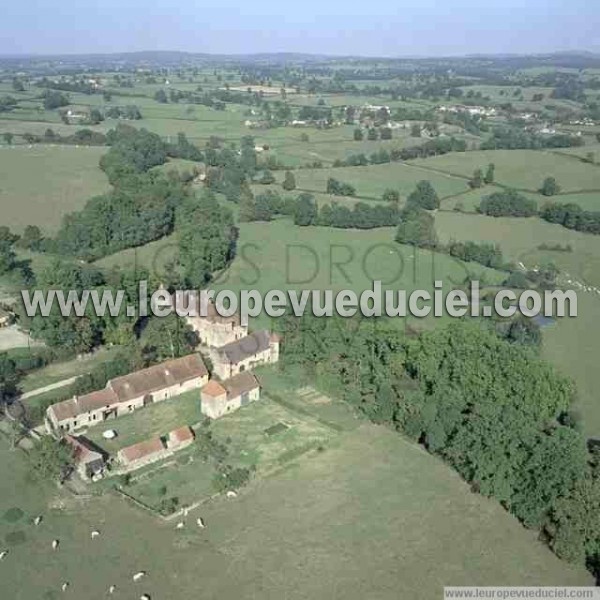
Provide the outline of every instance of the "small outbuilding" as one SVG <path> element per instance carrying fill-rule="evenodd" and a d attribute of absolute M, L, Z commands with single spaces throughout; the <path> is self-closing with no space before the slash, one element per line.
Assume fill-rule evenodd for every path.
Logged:
<path fill-rule="evenodd" d="M 201 390 L 201 409 L 202 413 L 211 418 L 216 419 L 243 406 L 260 399 L 260 384 L 254 375 L 248 371 L 244 371 L 222 382 L 214 380 L 209 381 Z"/>

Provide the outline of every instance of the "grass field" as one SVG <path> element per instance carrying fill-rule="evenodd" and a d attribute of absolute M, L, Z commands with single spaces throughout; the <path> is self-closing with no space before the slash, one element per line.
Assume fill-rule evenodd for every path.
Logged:
<path fill-rule="evenodd" d="M 502 273 L 485 268 L 475 263 L 464 263 L 445 255 L 419 250 L 415 253 L 412 247 L 399 245 L 393 242 L 395 228 L 383 228 L 364 231 L 295 226 L 286 218 L 269 223 L 245 223 L 241 225 L 238 253 L 230 268 L 216 279 L 212 287 L 237 291 L 244 289 L 256 289 L 264 293 L 270 290 L 340 290 L 351 289 L 357 292 L 372 288 L 373 280 L 381 280 L 383 289 L 406 289 L 408 293 L 416 289 L 432 289 L 435 279 L 442 279 L 447 289 L 462 284 L 466 277 L 483 279 L 489 282 L 500 282 L 506 277 Z M 255 326 L 269 326 L 269 318 L 264 313 L 253 322 Z M 398 324 L 405 322 L 399 317 Z"/>
<path fill-rule="evenodd" d="M 45 233 L 53 233 L 58 228 L 65 213 L 82 208 L 88 199 L 109 189 L 107 178 L 99 168 L 98 163 L 106 148 L 62 146 L 37 146 L 31 147 L 20 146 L 0 148 L 0 203 L 3 209 L 2 222 L 20 233 L 26 225 L 38 225 Z"/>
<path fill-rule="evenodd" d="M 112 455 L 122 448 L 155 437 L 163 436 L 174 429 L 187 425 L 191 426 L 201 421 L 203 417 L 200 408 L 200 393 L 197 389 L 170 399 L 159 402 L 132 413 L 90 428 L 86 436 Z M 103 432 L 111 429 L 117 431 L 117 437 L 113 440 L 105 440 L 102 436 Z"/>
<path fill-rule="evenodd" d="M 367 425 L 339 438 L 339 443 L 323 452 L 303 459 L 293 468 L 252 485 L 235 500 L 216 500 L 191 513 L 187 529 L 176 531 L 173 523 L 159 523 L 153 517 L 109 493 L 99 498 L 75 498 L 54 487 L 41 487 L 26 480 L 26 467 L 20 451 L 10 453 L 4 440 L 0 439 L 0 540 L 11 552 L 1 565 L 3 596 L 12 600 L 59 600 L 61 582 L 70 581 L 68 595 L 93 600 L 105 599 L 109 585 L 116 584 L 120 598 L 136 598 L 147 592 L 154 599 L 196 596 L 201 587 L 203 597 L 230 600 L 248 598 L 328 599 L 333 597 L 386 599 L 398 598 L 398 591 L 417 600 L 439 597 L 443 585 L 592 585 L 588 574 L 560 561 L 494 502 L 474 494 L 449 468 L 392 432 Z M 130 576 L 141 569 L 149 573 L 143 582 L 134 584 Z M 208 527 L 201 532 L 194 526 L 196 515 L 202 515 Z M 29 522 L 35 515 L 44 514 L 43 524 L 36 528 Z M 60 550 L 51 552 L 51 539 L 60 539 Z M 100 539 L 90 540 L 91 529 L 100 529 Z M 15 521 L 15 514 L 11 509 L 20 509 L 25 514 Z"/>
<path fill-rule="evenodd" d="M 596 165 L 586 164 L 552 152 L 525 150 L 495 150 L 493 151 L 478 151 L 462 153 L 452 153 L 445 155 L 412 161 L 411 164 L 428 168 L 435 172 L 439 171 L 465 177 L 471 177 L 475 169 L 480 168 L 484 171 L 489 163 L 495 163 L 495 181 L 500 184 L 528 191 L 535 192 L 540 188 L 544 179 L 549 176 L 554 176 L 565 193 L 582 190 L 591 191 L 600 190 L 600 169 Z"/>
<path fill-rule="evenodd" d="M 53 363 L 41 369 L 39 369 L 25 376 L 20 382 L 20 387 L 23 392 L 27 392 L 53 384 L 66 379 L 88 373 L 93 369 L 112 359 L 117 351 L 116 347 L 111 348 L 102 348 L 93 354 L 80 358 L 65 362 Z"/>
<path fill-rule="evenodd" d="M 468 190 L 467 182 L 459 178 L 431 172 L 425 172 L 410 165 L 395 163 L 390 164 L 328 169 L 304 169 L 296 171 L 295 175 L 298 190 L 325 193 L 327 180 L 331 177 L 343 182 L 351 184 L 356 187 L 356 197 L 380 200 L 384 191 L 389 188 L 398 190 L 402 198 L 406 198 L 414 189 L 419 180 L 428 179 L 432 184 L 441 198 Z"/>

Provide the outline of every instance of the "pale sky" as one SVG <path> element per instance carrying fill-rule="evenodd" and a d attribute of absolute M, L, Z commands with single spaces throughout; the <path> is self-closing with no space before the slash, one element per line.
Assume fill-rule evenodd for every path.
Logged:
<path fill-rule="evenodd" d="M 103 53 L 148 50 L 175 50 L 214 53 L 301 52 L 320 54 L 388 56 L 412 56 L 459 55 L 471 53 L 529 53 L 571 50 L 588 50 L 600 52 L 600 2 L 596 0 L 424 0 L 407 2 L 402 0 L 373 1 L 305 0 L 300 2 L 257 0 L 221 0 L 212 4 L 190 0 L 36 0 L 29 2 L 9 2 L 5 0 L 0 12 L 0 55 L 17 54 Z"/>

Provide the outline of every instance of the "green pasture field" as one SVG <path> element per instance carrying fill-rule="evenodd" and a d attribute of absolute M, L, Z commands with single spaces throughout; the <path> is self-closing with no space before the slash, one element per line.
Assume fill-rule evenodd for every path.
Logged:
<path fill-rule="evenodd" d="M 288 135 L 280 140 L 273 140 L 267 135 L 256 135 L 255 138 L 258 144 L 262 144 L 264 139 L 271 147 L 270 152 L 276 156 L 283 164 L 291 166 L 298 166 L 320 161 L 326 166 L 330 166 L 337 160 L 344 160 L 354 154 L 364 154 L 368 157 L 374 152 L 385 149 L 389 152 L 394 149 L 416 146 L 426 142 L 426 138 L 413 138 L 403 129 L 394 130 L 393 140 L 373 141 L 364 140 L 359 142 L 353 140 L 352 133 L 341 127 L 325 130 L 328 135 L 322 135 L 321 131 L 309 128 L 287 128 L 280 128 Z M 299 139 L 302 132 L 306 133 L 309 137 L 309 142 L 303 142 Z"/>
<path fill-rule="evenodd" d="M 379 200 L 386 189 L 394 189 L 399 191 L 402 198 L 406 198 L 415 188 L 418 182 L 425 179 L 430 181 L 441 198 L 454 195 L 468 189 L 467 181 L 459 177 L 424 170 L 405 163 L 388 163 L 388 164 L 359 167 L 353 167 L 314 169 L 303 169 L 295 172 L 296 182 L 298 191 L 320 192 L 325 193 L 327 180 L 331 177 L 343 182 L 352 184 L 356 189 L 356 197 Z"/>
<path fill-rule="evenodd" d="M 441 278 L 450 290 L 453 286 L 461 285 L 465 278 L 480 278 L 491 283 L 499 283 L 507 276 L 501 272 L 485 268 L 475 263 L 464 263 L 445 255 L 423 250 L 414 251 L 413 247 L 400 245 L 393 241 L 395 228 L 385 228 L 362 231 L 314 227 L 298 227 L 286 219 L 279 219 L 269 223 L 241 223 L 237 255 L 229 269 L 219 276 L 211 287 L 236 291 L 244 289 L 256 289 L 264 293 L 270 290 L 335 290 L 352 289 L 358 293 L 372 287 L 374 280 L 381 280 L 383 289 L 406 289 L 408 293 L 417 289 L 433 290 L 434 281 Z M 257 327 L 269 327 L 270 318 L 263 314 L 250 321 Z M 411 319 L 419 325 L 427 325 L 422 319 Z M 393 321 L 401 326 L 406 320 L 398 318 Z"/>
<path fill-rule="evenodd" d="M 88 429 L 86 436 L 110 454 L 116 454 L 120 449 L 151 438 L 161 436 L 179 427 L 196 425 L 203 419 L 200 402 L 200 390 L 194 390 L 166 400 L 158 402 L 113 420 L 106 421 Z M 102 433 L 107 430 L 116 430 L 118 435 L 114 440 L 106 440 L 102 437 Z"/>
<path fill-rule="evenodd" d="M 19 386 L 22 392 L 27 392 L 48 386 L 67 379 L 88 373 L 95 368 L 112 359 L 117 351 L 116 347 L 110 348 L 101 348 L 92 354 L 79 358 L 64 362 L 52 363 L 43 368 L 30 373 L 20 380 Z"/>
<path fill-rule="evenodd" d="M 588 154 L 591 153 L 593 154 L 597 165 L 600 164 L 600 143 L 595 143 L 593 144 L 587 144 L 583 146 L 579 147 L 568 148 L 558 149 L 554 151 L 557 154 L 571 156 L 583 159 L 586 159 Z"/>
<path fill-rule="evenodd" d="M 8 225 L 16 231 L 21 232 L 26 225 L 37 225 L 47 234 L 54 233 L 58 228 L 64 215 L 69 212 L 81 209 L 92 196 L 108 191 L 109 187 L 108 180 L 97 164 L 106 148 L 36 145 L 32 147 L 0 147 L 0 203 L 2 207 L 2 223 Z"/>
<path fill-rule="evenodd" d="M 136 248 L 127 249 L 105 257 L 93 263 L 99 268 L 109 270 L 114 268 L 118 269 L 130 268 L 128 269 L 144 268 L 150 271 L 151 273 L 159 276 L 166 273 L 169 268 L 169 263 L 177 258 L 178 252 L 177 236 L 174 234 Z"/>
<path fill-rule="evenodd" d="M 11 133 L 15 136 L 12 141 L 12 145 L 30 145 L 21 137 L 25 134 L 31 134 L 39 136 L 43 136 L 48 129 L 61 136 L 68 136 L 72 135 L 78 130 L 83 128 L 104 133 L 115 126 L 117 122 L 109 119 L 104 121 L 98 125 L 93 126 L 89 125 L 67 125 L 60 121 L 56 122 L 52 121 L 29 121 L 0 118 L 0 146 L 6 146 L 5 140 L 1 137 L 3 133 Z M 128 120 L 124 122 L 130 123 Z"/>
<path fill-rule="evenodd" d="M 438 171 L 463 177 L 471 177 L 475 169 L 480 168 L 485 171 L 489 163 L 495 163 L 495 181 L 499 184 L 532 192 L 538 191 L 547 176 L 554 176 L 564 192 L 600 190 L 600 169 L 594 165 L 581 163 L 552 152 L 528 150 L 495 150 L 493 151 L 475 151 L 463 153 L 451 153 L 446 155 L 411 161 L 411 164 L 430 169 L 434 172 Z"/>
<path fill-rule="evenodd" d="M 504 188 L 496 185 L 485 185 L 478 189 L 469 189 L 468 191 L 451 196 L 442 201 L 441 206 L 441 211 L 454 210 L 468 212 L 476 212 L 480 204 L 482 198 L 495 193 L 504 191 Z M 562 201 L 563 195 L 550 198 L 543 196 L 538 193 L 524 192 L 519 192 L 523 195 L 537 202 L 540 208 L 547 201 Z M 573 194 L 568 196 L 573 201 L 580 196 L 588 196 L 583 194 Z"/>
<path fill-rule="evenodd" d="M 498 585 L 593 585 L 588 573 L 559 560 L 495 502 L 473 493 L 450 469 L 398 435 L 383 428 L 365 425 L 322 452 L 304 456 L 295 466 L 274 477 L 256 480 L 235 499 L 217 499 L 190 513 L 183 530 L 175 530 L 175 521 L 163 522 L 109 492 L 85 499 L 72 497 L 65 489 L 31 483 L 22 451 L 11 451 L 0 435 L 0 540 L 10 553 L 1 565 L 3 595 L 12 600 L 58 600 L 65 596 L 59 587 L 67 580 L 70 584 L 67 594 L 91 600 L 105 599 L 109 585 L 116 584 L 119 596 L 136 598 L 145 593 L 156 599 L 198 595 L 226 600 L 253 598 L 326 599 L 334 593 L 351 600 L 397 598 L 399 589 L 417 600 L 429 600 L 441 594 L 443 585 Z M 132 575 L 143 569 L 148 575 L 139 583 L 132 582 Z M 201 515 L 207 528 L 199 531 L 194 522 Z M 37 528 L 30 521 L 38 514 L 45 518 Z M 51 551 L 51 540 L 60 539 L 59 551 Z M 101 536 L 91 541 L 90 532 L 99 529 Z"/>

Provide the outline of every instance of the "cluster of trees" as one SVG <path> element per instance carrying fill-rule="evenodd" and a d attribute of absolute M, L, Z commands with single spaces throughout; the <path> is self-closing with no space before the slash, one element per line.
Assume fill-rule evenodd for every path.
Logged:
<path fill-rule="evenodd" d="M 295 201 L 286 203 L 285 210 L 282 214 L 292 214 L 296 225 L 303 226 L 313 225 L 338 228 L 370 229 L 380 227 L 385 227 L 397 225 L 399 221 L 399 211 L 396 203 L 384 204 L 373 206 L 363 202 L 358 202 L 351 208 L 335 202 L 326 204 L 319 208 L 312 195 L 305 193 L 299 195 Z"/>
<path fill-rule="evenodd" d="M 298 120 L 301 120 L 315 122 L 324 122 L 328 124 L 333 124 L 333 117 L 331 108 L 323 106 L 302 106 L 298 114 Z"/>
<path fill-rule="evenodd" d="M 351 155 L 344 160 L 336 160 L 333 165 L 334 167 L 357 166 L 365 166 L 371 164 L 383 164 L 391 162 L 396 162 L 441 155 L 451 152 L 464 152 L 467 148 L 467 143 L 463 140 L 459 140 L 453 137 L 447 138 L 439 138 L 431 139 L 421 145 L 407 148 L 395 148 L 391 150 L 382 149 L 367 156 L 363 153 Z"/>
<path fill-rule="evenodd" d="M 105 113 L 105 117 L 115 119 L 137 120 L 142 119 L 142 115 L 140 109 L 135 105 L 127 105 L 122 107 L 118 106 L 112 106 L 106 109 Z"/>
<path fill-rule="evenodd" d="M 501 249 L 496 245 L 485 243 L 477 243 L 472 241 L 462 242 L 451 241 L 445 249 L 448 254 L 466 262 L 475 261 L 487 267 L 498 269 L 504 267 L 504 262 Z"/>
<path fill-rule="evenodd" d="M 51 110 L 65 106 L 67 106 L 70 102 L 69 97 L 59 91 L 47 89 L 42 93 L 43 107 L 47 110 Z"/>
<path fill-rule="evenodd" d="M 492 163 L 490 163 L 487 168 L 485 176 L 482 169 L 475 169 L 473 176 L 469 182 L 469 186 L 473 189 L 477 189 L 482 187 L 485 185 L 493 183 L 495 178 L 495 165 Z"/>
<path fill-rule="evenodd" d="M 526 197 L 511 189 L 506 189 L 483 197 L 478 208 L 478 212 L 491 216 L 498 217 L 502 216 L 529 217 L 537 214 L 537 203 L 533 200 Z"/>
<path fill-rule="evenodd" d="M 553 196 L 559 193 L 561 188 L 554 177 L 548 177 L 543 181 L 541 189 L 539 190 L 542 195 L 549 196 Z"/>
<path fill-rule="evenodd" d="M 585 143 L 581 137 L 567 134 L 562 134 L 544 135 L 526 131 L 520 128 L 510 127 L 495 128 L 490 138 L 482 143 L 480 147 L 482 150 L 505 149 L 535 149 L 552 148 L 575 147 L 581 146 Z"/>
<path fill-rule="evenodd" d="M 21 134 L 24 141 L 29 144 L 42 143 L 86 145 L 93 146 L 101 146 L 107 144 L 107 139 L 106 135 L 100 132 L 85 128 L 76 131 L 72 134 L 68 135 L 61 135 L 55 132 L 52 128 L 48 128 L 42 136 L 29 133 L 25 133 Z M 12 143 L 13 138 L 13 134 L 9 134 L 10 138 L 7 143 Z"/>
<path fill-rule="evenodd" d="M 107 142 L 112 148 L 100 159 L 100 166 L 106 173 L 110 182 L 114 185 L 121 180 L 132 174 L 140 174 L 167 161 L 168 149 L 166 144 L 158 135 L 143 128 L 139 129 L 119 123 L 116 128 L 107 133 Z"/>
<path fill-rule="evenodd" d="M 519 334 L 515 330 L 512 341 L 475 322 L 463 321 L 422 334 L 415 340 L 401 342 L 395 332 L 376 320 L 367 323 L 352 319 L 318 319 L 308 315 L 285 323 L 285 351 L 282 358 L 284 366 L 298 368 L 312 381 L 343 398 L 376 422 L 386 424 L 409 436 L 446 461 L 479 493 L 496 499 L 528 527 L 542 531 L 550 546 L 558 556 L 585 565 L 597 574 L 600 568 L 600 468 L 598 455 L 589 453 L 582 435 L 572 425 L 570 414 L 574 391 L 571 383 L 519 342 Z"/>
<path fill-rule="evenodd" d="M 400 212 L 399 217 L 399 224 L 396 232 L 395 239 L 398 243 L 411 245 L 426 248 L 432 248 L 437 246 L 437 235 L 435 229 L 434 217 L 426 210 L 417 205 L 408 203 Z"/>
<path fill-rule="evenodd" d="M 193 350 L 197 343 L 192 331 L 182 320 L 173 315 L 166 318 L 130 316 L 124 310 L 113 316 L 108 310 L 102 315 L 97 314 L 90 300 L 81 317 L 74 314 L 63 316 L 58 303 L 54 304 L 48 316 L 37 315 L 33 317 L 27 315 L 22 300 L 17 309 L 20 324 L 31 332 L 32 337 L 43 341 L 52 358 L 60 358 L 88 352 L 101 345 L 116 345 L 124 347 L 111 361 L 103 364 L 89 374 L 78 379 L 74 385 L 65 391 L 65 398 L 103 387 L 108 379 L 151 364 L 187 354 Z M 106 271 L 87 265 L 81 265 L 55 258 L 35 273 L 35 280 L 28 286 L 31 291 L 39 290 L 46 294 L 49 290 L 62 290 L 66 293 L 72 291 L 82 298 L 85 291 L 111 291 L 115 298 L 118 291 L 123 291 L 123 305 L 137 306 L 140 280 L 148 281 L 149 289 L 158 289 L 159 284 L 166 283 L 160 275 L 152 273 L 143 268 Z M 180 285 L 184 279 L 181 275 L 175 285 Z M 178 271 L 174 268 L 174 276 Z"/>
<path fill-rule="evenodd" d="M 562 225 L 567 228 L 587 233 L 600 234 L 600 212 L 583 210 L 579 205 L 572 203 L 561 203 L 551 202 L 544 204 L 539 211 L 535 201 L 527 198 L 514 190 L 508 189 L 483 197 L 477 210 L 484 214 L 496 217 L 503 216 L 526 217 L 537 215 L 548 222 Z M 543 184 L 540 193 L 549 196 L 556 194 L 560 189 L 554 178 L 548 177 Z"/>
<path fill-rule="evenodd" d="M 230 210 L 221 206 L 213 193 L 209 189 L 196 196 L 185 196 L 177 209 L 176 220 L 176 227 L 178 232 L 179 258 L 179 265 L 184 283 L 196 289 L 204 287 L 211 278 L 213 274 L 224 269 L 234 257 L 238 232 L 234 226 L 232 214 Z"/>
<path fill-rule="evenodd" d="M 95 259 L 122 249 L 142 245 L 171 233 L 175 225 L 175 210 L 189 195 L 189 191 L 178 178 L 166 176 L 150 169 L 165 162 L 168 155 L 196 159 L 202 154 L 180 133 L 176 144 L 166 144 L 157 134 L 121 124 L 105 136 L 110 149 L 100 160 L 100 165 L 115 188 L 106 194 L 90 199 L 81 211 L 66 216 L 55 240 L 46 240 L 46 249 L 63 254 L 74 255 L 87 260 Z"/>
<path fill-rule="evenodd" d="M 81 93 L 90 95 L 96 93 L 98 90 L 90 82 L 83 78 L 67 80 L 68 79 L 63 79 L 51 81 L 46 77 L 44 77 L 35 83 L 36 86 L 48 90 L 57 90 L 67 92 Z"/>
<path fill-rule="evenodd" d="M 289 196 L 283 197 L 275 191 L 269 190 L 254 197 L 248 189 L 244 193 L 240 201 L 240 206 L 239 217 L 242 222 L 257 221 L 271 221 L 274 216 L 281 215 L 293 216 L 296 209 L 296 200 Z"/>
<path fill-rule="evenodd" d="M 399 223 L 395 238 L 398 243 L 414 245 L 420 247 L 436 247 L 438 242 L 434 224 L 434 217 L 429 211 L 439 208 L 440 204 L 439 196 L 429 181 L 423 180 L 418 182 L 414 191 L 408 196 L 406 205 L 399 214 Z"/>
<path fill-rule="evenodd" d="M 334 178 L 328 178 L 326 186 L 326 193 L 331 195 L 344 196 L 353 196 L 357 193 L 355 187 L 348 183 L 342 182 Z"/>
<path fill-rule="evenodd" d="M 41 239 L 41 234 L 39 228 L 35 227 L 27 227 L 24 232 L 23 236 L 12 233 L 8 226 L 0 226 L 0 276 L 16 277 L 20 282 L 26 282 L 30 280 L 32 276 L 28 261 L 19 261 L 15 251 L 15 246 L 27 249 L 32 249 L 37 250 Z M 37 243 L 33 240 L 37 234 Z"/>
<path fill-rule="evenodd" d="M 112 180 L 116 187 L 106 194 L 90 199 L 81 211 L 66 215 L 55 239 L 46 243 L 46 250 L 79 257 L 85 260 L 93 260 L 126 248 L 139 246 L 167 235 L 173 232 L 175 209 L 189 194 L 179 180 L 167 177 L 153 171 L 140 176 L 131 175 L 118 181 Z"/>
<path fill-rule="evenodd" d="M 17 394 L 17 384 L 18 380 L 17 367 L 15 362 L 5 351 L 0 354 L 0 410 Z"/>
<path fill-rule="evenodd" d="M 370 141 L 377 141 L 378 139 L 385 140 L 389 140 L 393 137 L 392 133 L 392 129 L 389 127 L 380 127 L 382 128 L 369 127 L 367 133 L 367 139 Z M 364 138 L 364 131 L 360 128 L 355 128 L 353 135 L 353 139 L 356 141 L 362 141 Z"/>
<path fill-rule="evenodd" d="M 600 212 L 583 210 L 579 205 L 571 203 L 562 204 L 550 202 L 544 205 L 541 210 L 539 216 L 543 219 L 551 223 L 557 223 L 567 228 L 587 233 L 600 234 Z"/>
<path fill-rule="evenodd" d="M 7 112 L 12 110 L 16 107 L 18 103 L 17 99 L 11 96 L 5 95 L 0 98 L 0 112 Z"/>
<path fill-rule="evenodd" d="M 407 205 L 414 206 L 423 209 L 434 210 L 440 207 L 440 199 L 432 184 L 427 180 L 423 180 L 418 182 L 414 191 L 410 193 L 407 199 Z"/>
<path fill-rule="evenodd" d="M 372 229 L 372 228 L 394 226 L 398 224 L 399 216 L 399 211 L 396 204 L 380 205 L 373 206 L 362 202 L 357 203 L 351 208 L 334 202 L 330 204 L 323 205 L 318 212 L 316 220 L 316 225 L 339 228 Z"/>
<path fill-rule="evenodd" d="M 168 144 L 166 150 L 169 157 L 178 158 L 199 162 L 204 160 L 204 155 L 200 149 L 189 141 L 185 135 L 186 134 L 180 132 L 177 136 L 177 141 L 172 144 Z"/>

